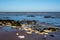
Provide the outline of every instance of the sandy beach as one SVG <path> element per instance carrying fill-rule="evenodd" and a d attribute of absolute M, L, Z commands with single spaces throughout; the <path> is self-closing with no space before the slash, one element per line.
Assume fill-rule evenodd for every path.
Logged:
<path fill-rule="evenodd" d="M 13 28 L 11 32 L 11 30 L 9 31 L 2 28 L 0 28 L 0 40 L 60 40 L 60 31 L 58 32 L 52 33 L 56 36 L 53 37 L 49 36 L 51 33 L 47 35 L 46 39 L 44 39 L 44 36 L 40 34 L 37 34 L 33 32 L 32 34 L 27 34 L 25 30 L 14 29 Z M 18 38 L 18 36 L 24 36 L 24 38 Z M 16 35 L 16 33 L 19 33 L 19 35 Z"/>

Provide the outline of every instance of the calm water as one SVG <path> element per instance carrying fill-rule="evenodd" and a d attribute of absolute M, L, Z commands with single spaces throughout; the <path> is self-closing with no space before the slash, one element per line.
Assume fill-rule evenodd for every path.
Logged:
<path fill-rule="evenodd" d="M 47 12 L 43 13 L 16 13 L 18 12 L 14 13 L 10 12 L 12 13 L 7 12 L 9 13 L 0 13 L 0 19 L 4 19 L 5 20 L 9 19 L 18 20 L 24 20 L 22 19 L 29 20 L 37 20 L 41 22 L 47 23 L 53 25 L 59 26 L 60 28 L 60 13 L 58 12 L 51 12 L 45 13 Z M 55 16 L 55 18 L 44 18 L 44 16 L 49 16 L 47 15 L 51 16 Z M 29 15 L 33 15 L 35 17 L 28 17 Z M 59 17 L 59 18 L 58 19 L 58 17 Z"/>
<path fill-rule="evenodd" d="M 56 16 L 60 16 L 60 12 L 0 12 L 0 15 L 10 15 L 8 16 L 17 15 L 47 15 Z"/>

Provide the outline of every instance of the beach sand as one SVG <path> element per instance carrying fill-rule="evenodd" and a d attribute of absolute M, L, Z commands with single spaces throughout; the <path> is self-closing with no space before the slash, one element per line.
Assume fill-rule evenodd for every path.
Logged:
<path fill-rule="evenodd" d="M 32 34 L 27 34 L 25 30 L 21 30 L 17 29 L 12 31 L 8 31 L 4 30 L 1 28 L 0 29 L 0 40 L 56 40 L 60 40 L 60 36 L 50 37 L 51 36 L 47 35 L 46 39 L 44 39 L 43 35 L 37 34 L 33 32 Z M 18 38 L 18 36 L 24 36 L 24 38 Z M 19 35 L 16 35 L 16 33 L 19 33 Z"/>

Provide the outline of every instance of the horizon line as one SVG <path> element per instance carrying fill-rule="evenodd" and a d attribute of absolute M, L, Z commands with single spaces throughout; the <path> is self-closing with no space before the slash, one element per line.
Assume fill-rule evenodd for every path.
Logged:
<path fill-rule="evenodd" d="M 56 12 L 56 11 L 50 11 L 50 12 Z M 41 12 L 45 12 L 45 11 L 41 11 Z M 60 11 L 57 11 L 60 12 Z M 48 12 L 46 11 L 46 12 Z M 33 11 L 34 12 L 34 11 Z M 49 12 L 49 11 L 48 11 Z M 1 12 L 0 13 L 1 13 Z"/>

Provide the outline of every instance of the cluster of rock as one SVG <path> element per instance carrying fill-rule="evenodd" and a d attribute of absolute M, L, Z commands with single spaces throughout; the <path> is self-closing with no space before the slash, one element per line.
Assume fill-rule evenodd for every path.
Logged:
<path fill-rule="evenodd" d="M 43 33 L 43 32 L 54 32 L 60 30 L 59 28 L 56 28 L 56 27 L 45 27 L 45 28 L 43 28 L 43 25 L 37 23 L 37 21 L 34 20 L 21 20 L 21 21 L 15 21 L 15 20 L 0 20 L 0 25 L 1 27 L 6 25 L 6 26 L 9 26 L 13 28 L 22 28 L 22 29 L 28 28 L 28 29 L 31 28 L 32 30 L 35 30 L 36 32 L 38 31 L 38 32 Z M 43 28 L 43 29 L 42 28 Z"/>

